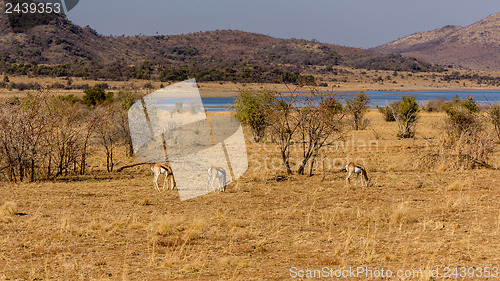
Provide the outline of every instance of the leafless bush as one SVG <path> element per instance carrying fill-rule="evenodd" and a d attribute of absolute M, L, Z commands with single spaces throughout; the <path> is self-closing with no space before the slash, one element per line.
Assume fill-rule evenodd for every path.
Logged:
<path fill-rule="evenodd" d="M 297 171 L 298 174 L 303 174 L 306 166 L 309 162 L 309 175 L 312 175 L 315 160 L 320 150 L 324 147 L 331 136 L 335 133 L 341 131 L 341 121 L 344 115 L 342 110 L 342 106 L 341 102 L 337 100 L 335 93 L 320 93 L 314 89 L 309 89 L 311 90 L 300 99 L 301 107 L 298 112 L 300 121 L 299 134 L 302 138 L 303 152 L 303 158 Z M 361 120 L 358 120 L 358 125 Z"/>
<path fill-rule="evenodd" d="M 377 105 L 376 107 L 381 114 L 382 112 L 385 121 L 388 122 L 392 122 L 397 121 L 394 119 L 394 115 L 392 112 L 391 106 L 389 105 L 384 106 L 386 107 L 382 107 Z"/>
<path fill-rule="evenodd" d="M 46 174 L 48 178 L 52 178 L 77 172 L 77 167 L 85 139 L 82 133 L 82 127 L 85 125 L 81 115 L 82 105 L 75 103 L 70 103 L 54 97 L 50 97 L 44 105 L 48 116 L 48 131 L 45 137 L 46 162 L 47 169 Z"/>
<path fill-rule="evenodd" d="M 35 181 L 85 173 L 87 164 L 87 156 L 100 144 L 106 152 L 107 171 L 112 171 L 114 164 L 113 154 L 116 146 L 123 144 L 131 145 L 126 112 L 132 99 L 124 95 L 122 99 L 116 103 L 103 105 L 96 108 L 86 106 L 82 103 L 51 95 L 49 91 L 45 89 L 28 95 L 21 99 L 6 99 L 0 100 L 0 170 L 3 180 L 14 182 L 21 181 Z"/>
<path fill-rule="evenodd" d="M 82 110 L 82 115 L 86 116 L 85 121 L 81 126 L 81 133 L 80 158 L 80 169 L 79 171 L 80 175 L 84 175 L 86 171 L 87 161 L 87 157 L 89 153 L 89 149 L 91 142 L 93 136 L 100 120 L 99 116 L 93 111 L 87 108 Z"/>
<path fill-rule="evenodd" d="M 463 132 L 457 139 L 453 139 L 447 136 L 443 136 L 440 140 L 438 147 L 439 151 L 436 163 L 438 167 L 445 170 L 450 169 L 472 169 L 478 167 L 494 168 L 488 164 L 493 151 L 494 141 L 494 135 L 493 135 L 481 126 L 474 126 Z"/>
<path fill-rule="evenodd" d="M 443 112 L 443 106 L 446 102 L 447 101 L 443 98 L 438 98 L 436 99 L 432 99 L 427 101 L 427 102 L 423 107 L 422 109 L 425 111 L 430 112 Z"/>
<path fill-rule="evenodd" d="M 82 111 L 84 107 L 80 104 L 67 101 L 50 95 L 48 91 L 43 90 L 16 101 L 10 101 L 4 100 L 0 102 L 0 164 L 10 181 L 33 181 L 41 179 L 52 179 L 62 175 L 77 173 L 78 168 L 83 171 L 81 164 L 85 165 L 85 161 L 81 161 L 86 152 L 85 146 L 87 129 L 86 116 Z"/>
<path fill-rule="evenodd" d="M 288 93 L 275 93 L 270 96 L 270 101 L 265 103 L 263 111 L 268 124 L 267 131 L 267 135 L 278 144 L 283 164 L 288 174 L 292 173 L 290 162 L 290 146 L 294 143 L 300 143 L 302 146 L 302 160 L 299 161 L 298 174 L 303 174 L 307 165 L 309 164 L 309 174 L 311 176 L 315 160 L 321 150 L 333 134 L 340 131 L 341 125 L 341 120 L 344 115 L 342 109 L 342 105 L 336 98 L 336 93 L 321 93 L 311 87 L 308 92 L 298 92 L 300 86 L 292 90 L 290 88 Z"/>
<path fill-rule="evenodd" d="M 117 146 L 122 143 L 124 138 L 122 129 L 119 124 L 121 113 L 119 109 L 115 106 L 106 106 L 95 109 L 98 120 L 96 128 L 96 137 L 99 144 L 104 148 L 106 156 L 106 167 L 108 172 L 112 172 L 114 168 L 114 152 Z"/>
<path fill-rule="evenodd" d="M 280 155 L 287 173 L 292 175 L 292 172 L 289 161 L 290 157 L 290 151 L 289 149 L 292 142 L 293 138 L 300 126 L 302 121 L 299 114 L 297 104 L 299 96 L 296 90 L 294 90 L 287 94 L 276 92 L 271 101 L 267 105 L 265 109 L 266 115 L 266 119 L 269 120 L 268 134 L 272 140 L 276 141 L 280 150 Z"/>
<path fill-rule="evenodd" d="M 24 181 L 26 178 L 32 181 L 36 178 L 36 171 L 41 161 L 44 154 L 44 138 L 48 131 L 49 123 L 49 119 L 43 108 L 42 101 L 31 95 L 16 103 L 4 102 L 0 105 L 0 153 L 2 164 L 8 166 L 7 173 L 11 181 Z"/>

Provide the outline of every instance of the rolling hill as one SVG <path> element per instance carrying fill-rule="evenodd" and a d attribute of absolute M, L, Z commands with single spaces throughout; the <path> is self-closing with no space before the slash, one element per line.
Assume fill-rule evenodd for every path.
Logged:
<path fill-rule="evenodd" d="M 100 79 L 126 80 L 130 78 L 169 80 L 182 80 L 192 76 L 202 81 L 278 82 L 296 82 L 301 79 L 313 79 L 310 75 L 333 72 L 336 66 L 350 66 L 358 68 L 390 70 L 429 71 L 441 68 L 416 59 L 389 54 L 384 55 L 371 51 L 299 39 L 280 39 L 265 35 L 235 30 L 220 30 L 179 35 L 137 36 L 104 36 L 89 27 L 81 27 L 72 23 L 64 16 L 58 16 L 31 28 L 15 26 L 23 20 L 9 21 L 0 17 L 0 72 L 14 75 L 19 74 L 39 76 L 70 76 Z"/>
<path fill-rule="evenodd" d="M 479 70 L 500 70 L 500 12 L 490 16 L 467 27 L 453 26 L 448 26 L 430 31 L 420 32 L 386 44 L 370 49 L 374 51 L 387 54 L 400 54 L 443 65 L 448 65 Z"/>

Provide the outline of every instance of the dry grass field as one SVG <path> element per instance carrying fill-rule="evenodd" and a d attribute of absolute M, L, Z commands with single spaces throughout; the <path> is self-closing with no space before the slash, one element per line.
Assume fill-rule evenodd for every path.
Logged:
<path fill-rule="evenodd" d="M 418 167 L 418 159 L 434 147 L 442 133 L 444 115 L 439 113 L 423 113 L 418 125 L 415 139 L 397 140 L 397 124 L 386 123 L 378 112 L 367 113 L 370 123 L 367 130 L 346 133 L 346 139 L 326 149 L 315 175 L 311 177 L 294 175 L 281 180 L 275 176 L 280 174 L 278 156 L 272 144 L 247 143 L 250 169 L 235 183 L 230 184 L 226 193 L 214 193 L 181 202 L 176 191 L 155 192 L 149 167 L 141 166 L 114 173 L 105 173 L 102 159 L 94 159 L 90 176 L 63 181 L 0 185 L 0 280 L 291 280 L 291 268 L 316 270 L 328 267 L 335 270 L 361 266 L 374 270 L 423 270 L 456 266 L 473 267 L 500 267 L 500 171 L 487 169 L 463 170 L 449 170 L 444 166 Z M 363 160 L 372 179 L 370 188 L 346 187 L 343 166 L 347 158 Z M 460 280 L 464 278 L 433 278 L 425 275 L 417 277 L 387 278 L 393 280 Z M 500 167 L 500 145 L 496 146 L 496 151 L 489 163 Z M 134 161 L 129 159 L 118 167 Z M 378 279 L 362 277 L 358 280 Z"/>
<path fill-rule="evenodd" d="M 400 71 L 397 77 L 393 77 L 394 71 L 370 70 L 357 69 L 348 67 L 338 67 L 339 74 L 335 75 L 331 74 L 315 75 L 318 83 L 327 83 L 328 86 L 315 86 L 320 91 L 329 91 L 333 90 L 339 92 L 404 91 L 425 91 L 456 90 L 477 90 L 481 91 L 498 90 L 498 86 L 483 84 L 478 84 L 475 80 L 443 81 L 442 76 L 456 71 L 461 74 L 498 77 L 500 72 L 496 71 L 484 71 L 453 69 L 445 73 L 426 72 L 415 73 Z M 286 85 L 282 83 L 245 83 L 223 82 L 197 82 L 202 97 L 229 97 L 236 96 L 239 89 L 258 90 L 263 87 L 267 89 L 283 92 L 288 92 Z M 106 83 L 109 87 L 108 91 L 113 91 L 151 92 L 146 85 L 155 89 L 172 84 L 172 82 L 164 82 L 132 79 L 127 81 L 105 81 L 86 80 L 79 78 L 72 78 L 72 85 L 82 85 L 86 84 L 92 87 L 100 83 Z M 14 83 L 37 83 L 45 87 L 49 87 L 57 83 L 65 86 L 68 82 L 66 78 L 11 76 L 10 81 Z M 51 92 L 56 95 L 65 95 L 72 94 L 80 98 L 84 95 L 82 90 L 51 89 Z M 14 89 L 0 89 L 0 96 L 4 97 L 15 96 L 24 96 L 28 91 L 21 91 Z M 385 81 L 373 82 L 377 77 L 383 77 Z"/>

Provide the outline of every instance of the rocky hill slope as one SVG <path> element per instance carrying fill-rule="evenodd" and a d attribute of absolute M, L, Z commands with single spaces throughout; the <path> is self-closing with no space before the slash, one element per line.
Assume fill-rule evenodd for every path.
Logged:
<path fill-rule="evenodd" d="M 393 54 L 397 53 L 407 56 L 415 57 L 430 62 L 445 65 L 449 65 L 480 70 L 500 70 L 500 13 L 496 13 L 486 18 L 467 27 L 449 26 L 430 31 L 420 32 L 372 49 L 370 50 L 386 54 Z"/>

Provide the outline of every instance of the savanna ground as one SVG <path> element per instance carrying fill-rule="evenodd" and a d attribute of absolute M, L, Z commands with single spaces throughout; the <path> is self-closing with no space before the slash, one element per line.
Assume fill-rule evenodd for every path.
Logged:
<path fill-rule="evenodd" d="M 277 177 L 281 172 L 271 168 L 278 165 L 279 159 L 273 145 L 247 142 L 250 167 L 246 174 L 235 183 L 230 184 L 226 193 L 214 193 L 181 202 L 176 191 L 155 192 L 149 167 L 141 166 L 107 174 L 101 159 L 94 159 L 91 176 L 63 181 L 0 185 L 0 205 L 5 203 L 0 214 L 0 280 L 290 280 L 291 267 L 314 270 L 326 267 L 337 269 L 362 266 L 373 270 L 382 269 L 398 270 L 429 269 L 459 266 L 472 267 L 500 267 L 500 171 L 486 169 L 449 171 L 443 164 L 426 167 L 418 166 L 418 159 L 431 150 L 443 134 L 444 113 L 423 113 L 418 125 L 415 139 L 397 140 L 397 124 L 386 123 L 378 112 L 371 112 L 366 115 L 371 123 L 366 130 L 347 132 L 345 140 L 327 148 L 321 161 L 326 169 L 319 168 L 312 177 L 294 175 L 282 180 Z M 347 158 L 364 161 L 372 184 L 369 188 L 346 188 L 343 166 Z M 389 278 L 404 280 L 447 280 L 451 278 L 432 278 L 422 276 L 413 278 Z M 497 167 L 500 163 L 499 145 L 489 162 Z M 118 167 L 134 161 L 129 159 Z"/>

